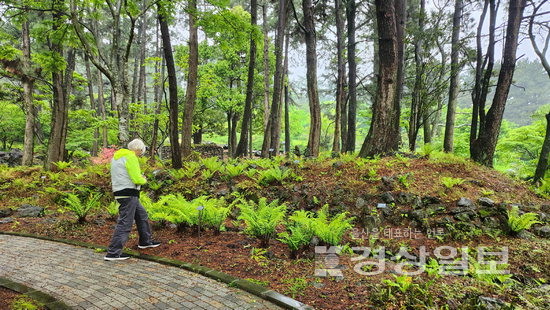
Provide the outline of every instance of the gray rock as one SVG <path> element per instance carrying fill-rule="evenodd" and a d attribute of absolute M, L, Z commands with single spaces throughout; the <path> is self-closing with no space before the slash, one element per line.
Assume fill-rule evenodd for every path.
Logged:
<path fill-rule="evenodd" d="M 470 213 L 469 212 L 465 212 L 463 213 L 459 213 L 454 215 L 454 217 L 457 221 L 466 222 L 471 221 Z"/>
<path fill-rule="evenodd" d="M 411 193 L 401 192 L 399 192 L 396 199 L 399 204 L 408 205 L 412 205 L 415 203 L 417 196 Z"/>
<path fill-rule="evenodd" d="M 444 213 L 446 210 L 445 206 L 441 205 L 429 205 L 426 207 L 426 211 L 428 215 L 433 215 L 437 214 Z"/>
<path fill-rule="evenodd" d="M 502 226 L 502 222 L 496 217 L 484 217 L 482 220 L 484 226 L 488 228 L 501 228 Z"/>
<path fill-rule="evenodd" d="M 362 223 L 363 223 L 364 228 L 368 229 L 369 231 L 380 226 L 381 222 L 381 219 L 376 215 L 366 215 L 363 219 Z"/>
<path fill-rule="evenodd" d="M 357 208 L 362 208 L 366 205 L 366 201 L 362 198 L 361 197 L 357 198 L 357 199 L 355 204 Z"/>
<path fill-rule="evenodd" d="M 14 212 L 10 209 L 0 209 L 0 218 L 11 216 L 10 215 Z"/>
<path fill-rule="evenodd" d="M 493 207 L 494 205 L 494 201 L 486 197 L 482 197 L 477 200 L 477 203 L 481 205 L 481 206 L 488 207 Z"/>
<path fill-rule="evenodd" d="M 314 236 L 310 241 L 310 246 L 314 246 L 312 247 L 318 246 L 320 241 L 318 237 L 316 236 Z"/>
<path fill-rule="evenodd" d="M 28 205 L 30 204 L 24 204 L 16 210 L 15 215 L 17 217 L 40 217 L 44 215 L 44 209 L 43 207 Z"/>
<path fill-rule="evenodd" d="M 450 213 L 454 215 L 462 213 L 474 213 L 475 209 L 470 207 L 455 207 L 450 210 Z"/>
<path fill-rule="evenodd" d="M 391 193 L 390 192 L 386 192 L 382 194 L 380 198 L 382 199 L 382 201 L 388 204 L 393 203 L 395 203 L 395 199 Z"/>
<path fill-rule="evenodd" d="M 15 218 L 8 217 L 0 219 L 0 224 L 11 223 L 15 220 L 13 219 Z"/>
<path fill-rule="evenodd" d="M 423 225 L 428 217 L 428 216 L 425 210 L 415 210 L 410 213 L 411 218 L 421 225 Z"/>
<path fill-rule="evenodd" d="M 386 190 L 390 190 L 390 191 L 394 189 L 395 185 L 395 178 L 391 177 L 383 176 L 381 179 L 383 187 L 381 187 L 385 189 Z"/>
<path fill-rule="evenodd" d="M 457 204 L 459 207 L 463 207 L 473 209 L 477 208 L 476 207 L 476 205 L 470 199 L 462 197 L 462 199 L 461 197 L 457 203 Z"/>
<path fill-rule="evenodd" d="M 532 233 L 526 230 L 522 230 L 524 231 L 520 231 L 517 235 L 519 238 L 526 240 L 533 240 L 535 237 L 536 236 Z"/>
<path fill-rule="evenodd" d="M 480 296 L 478 298 L 480 308 L 486 310 L 492 310 L 509 309 L 510 306 L 505 302 L 499 299 L 490 297 Z"/>
<path fill-rule="evenodd" d="M 550 238 L 550 226 L 546 225 L 546 226 L 537 227 L 533 229 L 534 234 L 540 237 L 546 238 Z"/>
<path fill-rule="evenodd" d="M 545 205 L 541 205 L 540 209 L 541 211 L 546 213 L 550 213 L 550 204 L 543 204 Z"/>
<path fill-rule="evenodd" d="M 436 204 L 440 204 L 442 202 L 440 198 L 431 196 L 423 196 L 421 200 L 424 205 Z"/>

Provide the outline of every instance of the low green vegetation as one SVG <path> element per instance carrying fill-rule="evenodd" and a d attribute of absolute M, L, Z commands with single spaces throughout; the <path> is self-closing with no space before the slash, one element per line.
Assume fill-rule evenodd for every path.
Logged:
<path fill-rule="evenodd" d="M 526 229 L 529 229 L 532 225 L 536 224 L 540 224 L 541 222 L 537 220 L 539 216 L 535 213 L 529 212 L 519 215 L 519 206 L 512 206 L 512 208 L 507 211 L 508 220 L 507 221 L 509 228 L 513 234 L 517 234 Z"/>

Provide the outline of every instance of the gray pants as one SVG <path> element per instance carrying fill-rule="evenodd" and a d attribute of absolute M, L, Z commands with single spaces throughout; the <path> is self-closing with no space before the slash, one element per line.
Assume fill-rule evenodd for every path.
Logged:
<path fill-rule="evenodd" d="M 108 254 L 119 255 L 122 253 L 123 245 L 127 242 L 134 220 L 135 220 L 139 236 L 139 244 L 147 244 L 151 242 L 151 231 L 148 220 L 148 215 L 146 211 L 139 201 L 139 197 L 129 197 L 131 198 L 116 199 L 120 203 L 119 210 L 119 215 L 116 227 L 110 244 L 108 250 Z"/>

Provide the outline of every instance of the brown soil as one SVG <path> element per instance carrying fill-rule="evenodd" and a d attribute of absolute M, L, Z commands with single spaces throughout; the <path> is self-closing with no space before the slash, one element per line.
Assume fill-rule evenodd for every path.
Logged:
<path fill-rule="evenodd" d="M 17 297 L 21 295 L 21 294 L 3 287 L 0 287 L 0 310 L 9 310 L 12 303 Z"/>

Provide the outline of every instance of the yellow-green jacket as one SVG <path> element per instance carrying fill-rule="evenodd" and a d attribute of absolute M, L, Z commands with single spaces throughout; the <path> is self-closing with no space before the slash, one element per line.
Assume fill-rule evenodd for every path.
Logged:
<path fill-rule="evenodd" d="M 139 192 L 141 185 L 145 184 L 146 180 L 142 175 L 138 159 L 134 152 L 127 149 L 121 149 L 116 151 L 111 162 L 111 173 L 112 189 L 116 197 L 117 196 L 139 196 Z"/>

